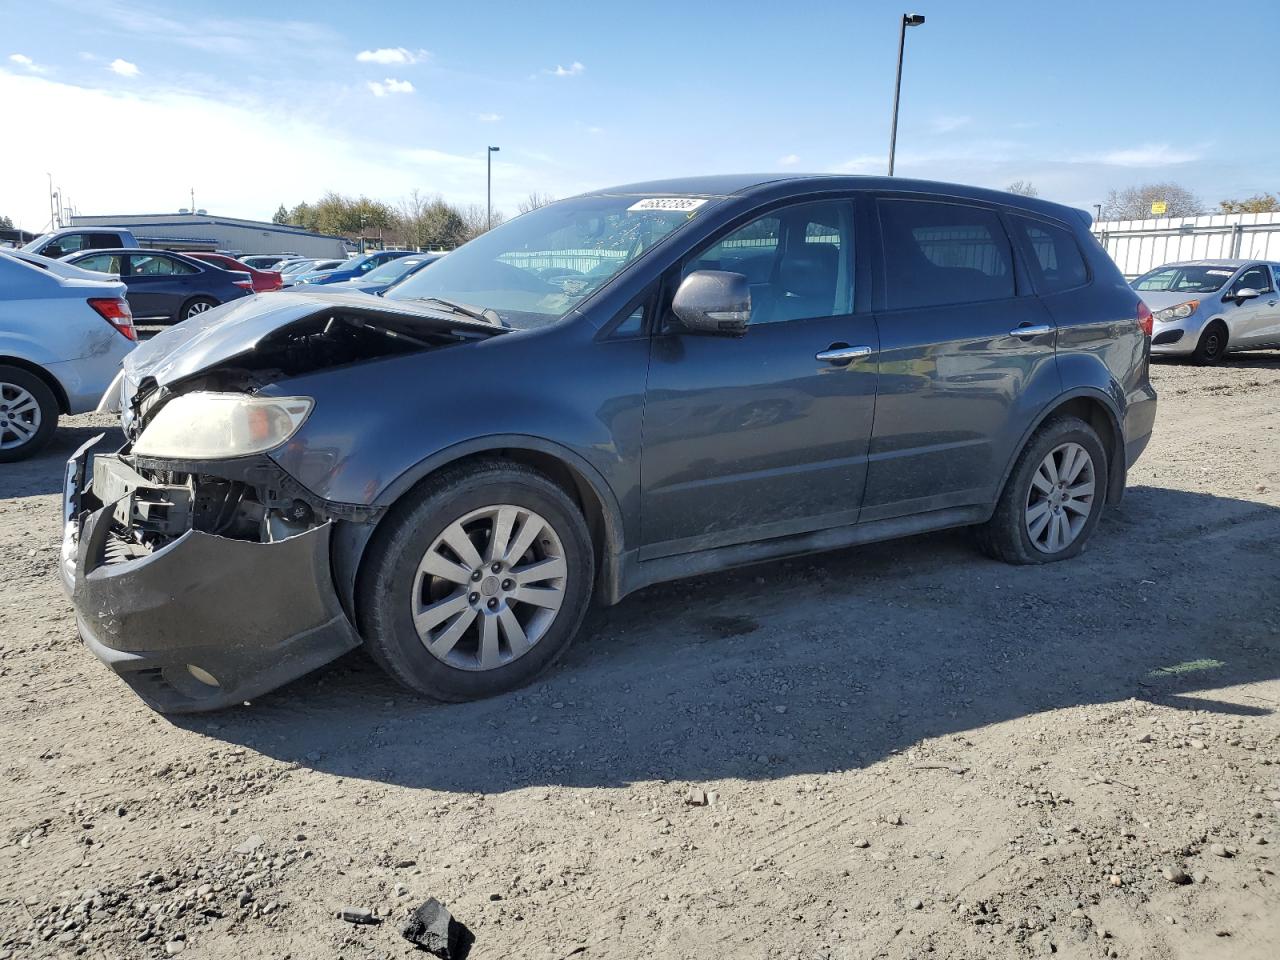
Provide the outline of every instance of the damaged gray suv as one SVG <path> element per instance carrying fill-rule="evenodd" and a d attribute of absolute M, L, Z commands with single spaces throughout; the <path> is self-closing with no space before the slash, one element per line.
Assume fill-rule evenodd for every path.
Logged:
<path fill-rule="evenodd" d="M 362 644 L 392 677 L 431 699 L 460 702 L 524 685 L 565 653 L 593 597 L 610 604 L 649 584 L 775 558 L 970 524 L 987 553 L 1014 564 L 1065 560 L 1082 550 L 1150 436 L 1157 400 L 1147 377 L 1152 316 L 1088 232 L 1088 215 L 1051 203 L 992 191 L 899 179 L 840 177 L 715 177 L 626 186 L 561 201 L 501 225 L 376 298 L 326 292 L 278 293 L 228 304 L 162 333 L 132 353 L 112 394 L 127 439 L 121 450 L 90 457 L 89 443 L 68 462 L 62 568 L 85 644 L 157 710 L 193 711 L 237 703 L 279 686 Z"/>

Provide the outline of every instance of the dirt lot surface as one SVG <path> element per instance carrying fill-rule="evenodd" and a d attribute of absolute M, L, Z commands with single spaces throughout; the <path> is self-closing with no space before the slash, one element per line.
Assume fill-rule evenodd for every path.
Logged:
<path fill-rule="evenodd" d="M 981 558 L 964 533 L 929 536 L 650 589 L 588 619 L 587 635 L 545 682 L 516 696 L 465 706 L 422 705 L 357 654 L 244 708 L 174 721 L 154 715 L 81 646 L 55 576 L 61 462 L 106 420 L 74 418 L 39 460 L 0 467 L 0 957 L 406 958 L 415 951 L 397 932 L 407 908 L 435 895 L 474 933 L 473 958 L 972 958 L 979 957 L 1270 958 L 1280 956 L 1280 394 L 1280 358 L 1255 354 L 1213 369 L 1160 365 L 1153 374 L 1162 398 L 1155 439 L 1084 556 L 1062 565 L 1017 569 Z M 334 915 L 346 906 L 368 911 L 373 923 L 353 924 Z"/>

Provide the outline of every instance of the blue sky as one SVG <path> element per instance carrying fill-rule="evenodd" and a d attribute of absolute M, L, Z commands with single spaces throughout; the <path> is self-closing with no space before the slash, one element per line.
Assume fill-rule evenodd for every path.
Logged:
<path fill-rule="evenodd" d="M 509 211 L 532 190 L 563 196 L 608 184 L 687 173 L 787 170 L 881 173 L 885 166 L 900 2 L 560 2 L 278 3 L 161 4 L 145 1 L 0 0 L 0 125 L 10 146 L 0 163 L 0 211 L 34 230 L 48 222 L 47 171 L 81 213 L 154 212 L 186 206 L 193 185 L 198 206 L 229 215 L 261 217 L 330 189 L 395 201 L 415 188 L 462 203 L 485 201 L 485 146 L 500 145 L 494 167 L 494 204 Z M 927 24 L 909 31 L 898 148 L 898 174 L 997 186 L 1028 178 L 1049 198 L 1088 208 L 1111 188 L 1162 178 L 1183 181 L 1208 202 L 1280 187 L 1280 125 L 1274 122 L 1280 58 L 1264 55 L 1249 24 L 1273 24 L 1274 2 L 1234 2 L 1228 22 L 1204 1 L 1048 3 L 921 0 Z M 1224 39 L 1223 30 L 1240 32 L 1239 56 Z"/>

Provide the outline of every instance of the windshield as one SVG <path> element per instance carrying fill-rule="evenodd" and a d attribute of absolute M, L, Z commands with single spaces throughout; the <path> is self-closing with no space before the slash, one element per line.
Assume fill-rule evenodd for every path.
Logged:
<path fill-rule="evenodd" d="M 405 257 L 390 261 L 372 270 L 365 275 L 365 279 L 373 281 L 388 282 L 400 277 L 417 265 L 429 260 L 423 257 Z"/>
<path fill-rule="evenodd" d="M 302 260 L 284 264 L 280 267 L 281 273 L 292 273 L 309 268 L 316 262 L 311 260 Z"/>
<path fill-rule="evenodd" d="M 1138 278 L 1132 285 L 1136 291 L 1160 292 L 1211 293 L 1221 289 L 1235 272 L 1236 268 L 1207 265 L 1184 265 L 1158 268 Z"/>
<path fill-rule="evenodd" d="M 24 251 L 33 252 L 55 235 L 52 233 L 45 233 L 30 241 L 21 248 Z"/>
<path fill-rule="evenodd" d="M 495 312 L 506 325 L 517 328 L 542 326 L 560 320 L 593 292 L 666 235 L 692 218 L 706 201 L 690 198 L 585 197 L 554 203 L 518 217 L 486 233 L 400 283 L 385 295 L 388 299 L 405 300 L 437 298 Z"/>

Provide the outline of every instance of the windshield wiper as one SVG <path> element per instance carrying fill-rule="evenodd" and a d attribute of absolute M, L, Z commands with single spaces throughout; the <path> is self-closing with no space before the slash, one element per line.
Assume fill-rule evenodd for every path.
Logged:
<path fill-rule="evenodd" d="M 490 308 L 483 308 L 438 297 L 415 297 L 415 301 L 437 304 L 454 313 L 483 322 L 505 327 L 506 325 L 496 311 Z"/>

